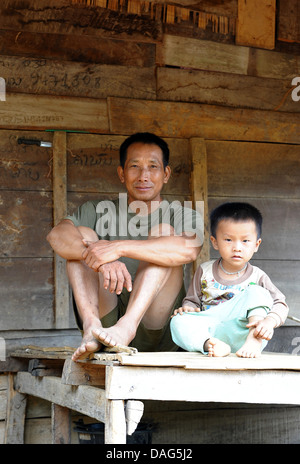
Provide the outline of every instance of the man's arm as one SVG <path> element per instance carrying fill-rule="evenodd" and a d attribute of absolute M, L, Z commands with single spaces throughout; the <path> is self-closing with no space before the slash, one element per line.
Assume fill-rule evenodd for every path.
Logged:
<path fill-rule="evenodd" d="M 59 255 L 65 259 L 70 260 L 83 260 L 82 255 L 86 248 L 83 242 L 83 238 L 78 229 L 71 220 L 64 219 L 56 226 L 51 230 L 47 236 L 47 239 L 54 251 Z"/>
<path fill-rule="evenodd" d="M 110 242 L 103 240 L 90 244 L 83 254 L 83 257 L 88 266 L 96 270 L 100 265 L 120 259 L 122 257 L 126 257 L 151 263 L 167 267 L 172 267 L 182 265 L 194 261 L 197 257 L 201 249 L 200 245 L 196 243 L 196 239 L 184 235 L 180 236 L 171 235 L 162 237 L 152 238 L 145 240 L 119 240 Z"/>

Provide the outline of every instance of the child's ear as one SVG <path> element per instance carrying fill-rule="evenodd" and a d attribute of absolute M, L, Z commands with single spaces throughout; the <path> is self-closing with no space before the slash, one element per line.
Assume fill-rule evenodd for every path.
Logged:
<path fill-rule="evenodd" d="M 259 238 L 256 243 L 256 247 L 254 252 L 257 252 L 262 241 L 262 240 L 263 239 Z"/>
<path fill-rule="evenodd" d="M 218 246 L 216 238 L 214 236 L 210 236 L 210 238 L 212 245 L 215 250 L 218 250 Z"/>

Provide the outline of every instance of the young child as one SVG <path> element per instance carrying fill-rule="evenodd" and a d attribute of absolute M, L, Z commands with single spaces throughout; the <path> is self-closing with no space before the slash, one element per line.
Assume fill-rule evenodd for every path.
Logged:
<path fill-rule="evenodd" d="M 210 356 L 226 356 L 233 350 L 240 357 L 258 357 L 273 335 L 274 329 L 284 323 L 288 313 L 288 308 L 284 296 L 271 281 L 264 271 L 250 264 L 250 260 L 261 244 L 262 215 L 253 205 L 245 203 L 223 203 L 210 214 L 212 246 L 219 252 L 221 258 L 201 264 L 196 271 L 181 308 L 175 310 L 171 320 L 171 330 L 173 341 L 184 350 L 191 351 L 199 351 Z"/>

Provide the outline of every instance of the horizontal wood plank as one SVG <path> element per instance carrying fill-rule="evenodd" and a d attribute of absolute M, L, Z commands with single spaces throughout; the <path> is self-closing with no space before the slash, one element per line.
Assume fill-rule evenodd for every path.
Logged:
<path fill-rule="evenodd" d="M 50 192 L 26 191 L 11 191 L 5 190 L 0 192 L 0 208 L 2 236 L 2 246 L 3 251 L 2 256 L 7 257 L 52 257 L 52 251 L 46 240 L 46 235 L 52 227 L 52 196 Z"/>
<path fill-rule="evenodd" d="M 107 396 L 111 399 L 146 399 L 166 401 L 178 400 L 185 401 L 245 403 L 270 404 L 300 404 L 298 390 L 300 386 L 300 380 L 299 373 L 294 371 L 281 371 L 263 370 L 251 371 L 247 370 L 237 371 L 226 370 L 222 374 L 217 370 L 187 370 L 180 368 L 165 368 L 149 367 L 119 366 L 113 367 L 107 366 Z M 193 389 L 187 389 L 186 385 L 193 385 Z M 160 378 L 160 382 L 155 382 L 156 378 Z M 283 390 L 285 394 L 281 395 Z"/>
<path fill-rule="evenodd" d="M 194 102 L 216 105 L 230 106 L 236 108 L 249 108 L 265 110 L 274 110 L 292 112 L 300 112 L 300 105 L 291 98 L 291 81 L 287 79 L 279 79 L 258 77 L 210 71 L 206 71 L 163 67 L 158 67 L 157 72 L 157 100 L 178 101 L 196 103 Z"/>
<path fill-rule="evenodd" d="M 300 118 L 298 114 L 253 110 L 245 110 L 206 105 L 160 101 L 131 100 L 127 99 L 108 98 L 111 131 L 130 134 L 139 131 L 147 130 L 152 131 L 162 136 L 173 137 L 201 137 L 207 139 L 236 140 L 258 141 L 288 143 L 300 143 L 299 126 Z"/>
<path fill-rule="evenodd" d="M 157 45 L 157 63 L 161 66 L 173 66 L 234 74 L 250 75 L 269 78 L 280 79 L 291 79 L 299 74 L 300 68 L 300 63 L 297 59 L 296 55 L 246 47 L 219 43 L 212 41 L 168 35 L 165 34 L 162 43 Z"/>
<path fill-rule="evenodd" d="M 164 35 L 162 43 L 157 45 L 157 61 L 159 65 L 164 65 L 185 67 L 210 71 L 227 72 L 242 74 L 247 74 L 249 51 L 248 47 L 239 47 L 229 44 L 223 44 L 211 41 L 188 38 L 169 35 Z"/>
<path fill-rule="evenodd" d="M 105 423 L 105 407 L 106 403 L 105 398 L 105 390 L 101 389 L 82 385 L 75 389 L 71 386 L 62 384 L 60 378 L 54 377 L 44 377 L 39 379 L 26 372 L 21 372 L 17 374 L 16 383 L 16 387 L 17 391 L 42 398 L 46 400 L 60 405 L 89 416 Z"/>
<path fill-rule="evenodd" d="M 1 130 L 0 145 L 0 190 L 31 190 L 50 191 L 52 188 L 51 163 L 52 153 L 52 148 L 41 147 L 34 144 L 38 141 L 44 141 L 52 144 L 53 134 L 51 133 L 39 131 L 17 131 Z M 29 140 L 34 141 L 29 146 L 25 143 Z"/>
<path fill-rule="evenodd" d="M 26 129 L 41 129 L 74 130 L 82 130 L 100 132 L 108 132 L 107 108 L 105 100 L 100 100 L 66 97 L 43 96 L 22 94 L 13 94 L 11 93 L 6 95 L 6 101 L 1 103 L 0 110 L 0 128 L 11 129 L 15 129 L 19 128 Z"/>
<path fill-rule="evenodd" d="M 0 259 L 1 303 L 1 330 L 5 330 L 46 329 L 54 328 L 53 299 L 53 268 L 52 259 Z M 10 336 L 2 334 L 6 339 Z M 21 332 L 19 337 L 22 337 Z"/>
<path fill-rule="evenodd" d="M 155 62 L 155 44 L 147 43 L 137 43 L 129 41 L 104 38 L 100 40 L 96 37 L 83 35 L 79 36 L 75 36 L 70 34 L 40 33 L 28 32 L 21 28 L 20 30 L 6 30 L 0 29 L 0 54 L 8 56 L 14 56 L 27 57 L 29 63 L 35 63 L 37 68 L 43 65 L 45 59 L 57 59 L 65 61 L 73 61 L 96 64 L 135 66 L 144 67 L 154 66 Z"/>
<path fill-rule="evenodd" d="M 206 140 L 208 170 L 208 187 L 210 196 L 243 197 L 282 198 L 300 199 L 300 165 L 299 161 L 300 151 L 300 146 L 296 145 L 261 143 L 218 141 Z"/>
<path fill-rule="evenodd" d="M 62 61 L 21 57 L 10 57 L 0 56 L 0 76 L 6 80 L 6 92 L 40 95 L 66 96 L 99 99 L 111 96 L 152 99 L 156 100 L 156 86 L 154 72 L 154 67 L 141 67 L 110 65 L 103 65 L 87 63 L 76 63 L 68 61 Z"/>
<path fill-rule="evenodd" d="M 57 0 L 50 5 L 48 1 L 42 0 L 31 0 L 25 4 L 19 0 L 14 0 L 13 3 L 4 1 L 1 5 L 0 14 L 0 29 L 21 30 L 39 33 L 53 33 L 81 35 L 93 35 L 99 37 L 110 37 L 129 38 L 146 42 L 152 42 L 160 39 L 162 31 L 161 22 L 156 20 L 133 14 L 120 13 L 104 8 L 92 6 L 88 8 L 85 5 L 79 4 L 75 6 L 63 1 Z"/>
<path fill-rule="evenodd" d="M 263 353 L 259 358 L 239 358 L 233 353 L 226 357 L 209 357 L 198 352 L 143 352 L 130 355 L 123 353 L 115 354 L 111 354 L 111 361 L 107 360 L 107 363 L 117 360 L 123 366 L 166 367 L 170 367 L 203 371 L 212 370 L 229 371 L 252 370 L 285 370 L 289 369 L 297 371 L 300 371 L 300 358 L 289 355 L 285 355 L 277 353 Z M 108 354 L 98 353 L 94 354 L 95 363 L 100 362 L 105 362 L 101 360 Z M 90 364 L 84 363 L 82 366 L 86 365 L 88 370 Z M 99 367 L 101 370 L 101 363 Z"/>
<path fill-rule="evenodd" d="M 177 411 L 174 407 L 171 411 L 162 410 L 162 402 L 156 403 L 151 402 L 150 404 L 159 405 L 156 411 L 145 410 L 145 415 L 150 416 L 154 423 L 159 423 L 159 429 L 153 432 L 153 442 L 162 446 L 166 443 L 183 443 L 196 444 L 196 446 L 207 445 L 256 445 L 285 445 L 298 443 L 299 431 L 299 421 L 300 411 L 298 406 L 293 407 L 253 405 L 230 405 L 210 404 L 208 410 L 206 404 L 191 404 L 191 409 L 188 409 L 188 403 L 178 404 Z M 189 439 L 183 439 L 187 434 Z"/>

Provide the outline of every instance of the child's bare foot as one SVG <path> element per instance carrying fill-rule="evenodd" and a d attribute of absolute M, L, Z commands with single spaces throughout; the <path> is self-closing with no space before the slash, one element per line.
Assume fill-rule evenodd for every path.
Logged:
<path fill-rule="evenodd" d="M 231 349 L 229 345 L 222 341 L 216 338 L 210 338 L 205 342 L 204 346 L 204 350 L 208 352 L 208 356 L 213 357 L 224 357 L 229 355 L 231 351 Z"/>
<path fill-rule="evenodd" d="M 248 338 L 244 344 L 236 353 L 237 357 L 254 358 L 261 356 L 262 339 L 253 337 L 254 338 Z"/>

